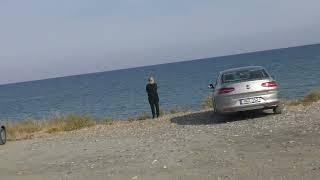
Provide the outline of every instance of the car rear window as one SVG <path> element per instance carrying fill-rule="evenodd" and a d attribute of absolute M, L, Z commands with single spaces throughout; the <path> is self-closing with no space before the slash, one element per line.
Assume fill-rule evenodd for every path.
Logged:
<path fill-rule="evenodd" d="M 240 82 L 244 81 L 248 81 L 261 79 L 265 79 L 269 78 L 269 76 L 264 69 L 251 69 L 249 70 L 241 70 L 224 73 L 222 76 L 222 83 Z"/>

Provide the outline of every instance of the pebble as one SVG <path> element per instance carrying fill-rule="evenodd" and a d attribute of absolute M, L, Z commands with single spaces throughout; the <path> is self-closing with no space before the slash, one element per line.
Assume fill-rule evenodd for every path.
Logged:
<path fill-rule="evenodd" d="M 156 164 L 158 161 L 159 160 L 154 160 L 152 163 L 152 164 Z"/>

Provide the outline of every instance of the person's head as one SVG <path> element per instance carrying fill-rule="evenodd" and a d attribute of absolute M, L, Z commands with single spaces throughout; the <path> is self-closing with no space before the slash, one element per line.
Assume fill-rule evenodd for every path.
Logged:
<path fill-rule="evenodd" d="M 148 83 L 150 84 L 154 84 L 155 83 L 155 79 L 151 76 L 150 78 L 149 76 Z"/>

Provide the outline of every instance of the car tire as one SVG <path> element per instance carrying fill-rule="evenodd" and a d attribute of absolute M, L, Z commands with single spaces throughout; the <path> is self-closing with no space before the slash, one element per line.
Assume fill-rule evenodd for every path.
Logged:
<path fill-rule="evenodd" d="M 4 145 L 6 142 L 7 138 L 6 129 L 3 127 L 1 127 L 0 130 L 0 145 Z"/>
<path fill-rule="evenodd" d="M 281 114 L 282 112 L 282 108 L 279 104 L 279 106 L 277 106 L 274 108 L 273 109 L 274 114 Z"/>
<path fill-rule="evenodd" d="M 215 107 L 214 105 L 214 110 L 213 117 L 214 123 L 221 123 L 219 122 L 223 121 L 223 117 L 221 113 L 215 108 Z"/>

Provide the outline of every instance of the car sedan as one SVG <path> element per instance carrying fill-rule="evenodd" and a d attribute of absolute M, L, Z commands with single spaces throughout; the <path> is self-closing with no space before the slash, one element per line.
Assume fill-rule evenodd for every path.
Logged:
<path fill-rule="evenodd" d="M 4 125 L 0 124 L 0 145 L 4 145 L 5 144 L 7 139 L 6 128 Z"/>
<path fill-rule="evenodd" d="M 213 103 L 214 111 L 217 113 L 223 114 L 235 112 L 252 110 L 263 109 L 273 109 L 274 113 L 281 114 L 280 102 L 278 96 L 278 84 L 272 76 L 268 73 L 266 69 L 260 66 L 249 66 L 238 68 L 230 69 L 220 72 L 215 84 L 216 85 L 210 84 L 209 87 L 213 89 Z"/>

